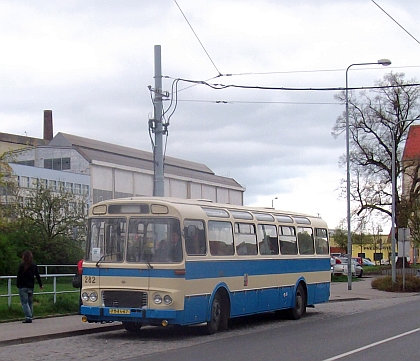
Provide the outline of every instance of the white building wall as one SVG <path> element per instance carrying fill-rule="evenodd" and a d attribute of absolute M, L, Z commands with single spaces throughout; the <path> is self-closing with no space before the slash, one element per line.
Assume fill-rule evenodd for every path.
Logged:
<path fill-rule="evenodd" d="M 202 187 L 202 198 L 211 200 L 214 202 L 218 201 L 217 200 L 216 195 L 216 188 L 213 186 L 211 186 L 203 184 Z"/>
<path fill-rule="evenodd" d="M 153 176 L 149 174 L 138 173 L 134 173 L 134 195 L 144 195 L 149 196 L 153 195 Z"/>
<path fill-rule="evenodd" d="M 203 198 L 202 195 L 202 185 L 198 183 L 193 182 L 189 182 L 189 198 L 194 199 L 199 199 Z"/>
<path fill-rule="evenodd" d="M 223 188 L 217 187 L 216 190 L 217 198 L 217 202 L 220 203 L 226 203 L 226 204 L 230 203 L 229 192 L 229 190 L 225 188 Z"/>
<path fill-rule="evenodd" d="M 93 165 L 91 166 L 92 188 L 95 189 L 99 189 L 109 191 L 113 191 L 113 175 L 112 168 L 107 168 L 100 166 Z"/>
<path fill-rule="evenodd" d="M 123 170 L 115 169 L 115 182 L 114 180 L 115 188 L 114 192 L 120 192 L 134 194 L 133 174 L 134 173 L 129 171 Z"/>
<path fill-rule="evenodd" d="M 242 192 L 233 190 L 229 190 L 229 203 L 231 204 L 242 205 L 243 203 L 243 196 Z"/>
<path fill-rule="evenodd" d="M 187 198 L 188 193 L 187 190 L 187 182 L 170 178 L 169 179 L 169 193 L 167 194 L 171 197 L 183 198 Z"/>

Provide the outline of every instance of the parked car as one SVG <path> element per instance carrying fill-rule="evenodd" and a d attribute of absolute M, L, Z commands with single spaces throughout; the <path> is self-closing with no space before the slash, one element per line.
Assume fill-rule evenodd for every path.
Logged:
<path fill-rule="evenodd" d="M 362 258 L 362 266 L 374 266 L 376 265 L 375 262 L 371 261 L 371 260 L 366 258 Z"/>
<path fill-rule="evenodd" d="M 348 259 L 344 257 L 331 257 L 331 273 L 334 275 L 347 275 L 348 269 Z M 351 271 L 353 276 L 357 275 L 356 265 L 352 261 Z M 359 272 L 360 274 L 360 269 Z"/>

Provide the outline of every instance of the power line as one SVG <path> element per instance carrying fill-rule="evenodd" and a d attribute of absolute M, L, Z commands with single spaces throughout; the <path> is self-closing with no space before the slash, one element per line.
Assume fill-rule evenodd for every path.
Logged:
<path fill-rule="evenodd" d="M 174 1 L 179 9 L 183 16 L 186 21 L 197 39 L 205 52 L 213 65 L 220 76 L 222 75 L 221 73 L 216 66 L 214 62 L 205 48 L 198 36 L 194 30 L 192 26 L 183 12 L 176 0 L 174 0 Z"/>
<path fill-rule="evenodd" d="M 346 88 L 340 87 L 313 88 L 303 88 L 281 87 L 255 86 L 248 85 L 226 84 L 215 84 L 209 83 L 205 81 L 200 81 L 185 79 L 178 78 L 179 81 L 183 81 L 189 83 L 205 85 L 213 89 L 218 90 L 230 88 L 248 89 L 265 90 L 272 90 L 295 91 L 341 91 L 346 90 Z M 348 87 L 347 90 L 364 90 L 379 89 L 396 88 L 403 87 L 420 86 L 420 83 L 414 83 L 412 84 L 401 84 L 397 85 L 377 86 L 355 87 Z"/>
<path fill-rule="evenodd" d="M 226 104 L 283 104 L 306 105 L 341 105 L 340 103 L 334 102 L 303 102 L 281 101 L 246 101 L 230 100 L 232 101 L 226 100 L 208 100 L 186 99 L 178 99 L 178 102 L 192 102 L 203 103 Z"/>
<path fill-rule="evenodd" d="M 381 10 L 392 20 L 401 28 L 411 37 L 419 44 L 420 44 L 419 40 L 418 40 L 410 33 L 400 24 L 389 14 L 373 0 L 370 0 Z"/>
<path fill-rule="evenodd" d="M 311 73 L 334 72 L 342 72 L 346 70 L 345 68 L 341 69 L 329 69 L 307 70 L 301 70 L 281 71 L 259 72 L 250 72 L 238 73 L 222 74 L 222 76 L 236 76 L 257 75 L 262 75 L 285 74 L 290 74 L 307 73 Z M 397 67 L 393 66 L 394 67 L 388 67 L 388 69 L 414 68 L 420 68 L 420 66 L 401 66 Z M 353 69 L 358 71 L 367 69 L 372 70 L 372 68 L 367 68 L 359 67 L 361 68 Z"/>

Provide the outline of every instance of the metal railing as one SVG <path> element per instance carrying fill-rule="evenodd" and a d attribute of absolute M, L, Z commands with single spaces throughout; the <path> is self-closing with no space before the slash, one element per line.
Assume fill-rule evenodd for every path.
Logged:
<path fill-rule="evenodd" d="M 44 266 L 45 273 L 39 276 L 42 278 L 48 279 L 48 277 L 53 278 L 53 291 L 45 292 L 46 291 L 38 292 L 34 292 L 34 295 L 45 294 L 53 294 L 54 304 L 56 303 L 57 299 L 57 294 L 70 293 L 75 293 L 80 291 L 78 289 L 63 291 L 57 291 L 57 278 L 64 277 L 73 277 L 76 273 L 62 274 L 48 274 L 48 267 L 78 267 L 75 265 L 38 265 L 39 268 Z M 5 279 L 7 280 L 7 294 L 0 294 L 0 297 L 8 297 L 8 307 L 11 308 L 12 298 L 20 295 L 17 293 L 12 293 L 12 279 L 16 279 L 18 276 L 0 276 L 0 280 Z"/>

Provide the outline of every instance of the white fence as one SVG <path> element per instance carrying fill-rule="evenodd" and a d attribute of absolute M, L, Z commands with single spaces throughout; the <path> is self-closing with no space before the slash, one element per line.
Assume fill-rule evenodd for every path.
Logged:
<path fill-rule="evenodd" d="M 77 269 L 77 265 L 38 265 L 39 269 L 40 268 L 44 267 L 45 273 L 40 275 L 44 279 L 53 278 L 53 291 L 47 292 L 41 291 L 43 292 L 34 292 L 35 295 L 40 294 L 54 294 L 54 305 L 57 299 L 57 294 L 70 293 L 75 293 L 80 291 L 77 289 L 66 291 L 57 291 L 57 278 L 64 277 L 73 277 L 76 273 L 62 274 L 48 274 L 48 267 L 75 267 L 75 271 Z M 0 280 L 5 279 L 7 280 L 7 294 L 0 294 L 0 297 L 8 297 L 8 307 L 12 307 L 11 306 L 12 297 L 19 296 L 19 293 L 12 293 L 12 279 L 16 279 L 18 276 L 0 276 Z"/>

